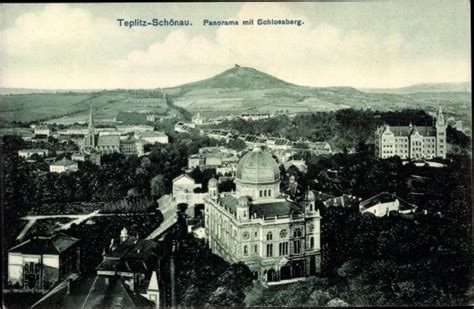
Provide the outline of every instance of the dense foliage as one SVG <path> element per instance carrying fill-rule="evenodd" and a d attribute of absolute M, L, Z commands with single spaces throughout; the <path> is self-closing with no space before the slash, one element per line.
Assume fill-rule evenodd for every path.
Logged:
<path fill-rule="evenodd" d="M 306 175 L 296 173 L 297 180 L 303 188 L 308 187 L 334 195 L 352 194 L 365 199 L 383 191 L 390 192 L 418 206 L 417 214 L 392 216 L 379 218 L 369 214 L 361 215 L 357 209 L 343 208 L 326 208 L 321 205 L 323 268 L 328 280 L 314 280 L 289 286 L 273 295 L 262 294 L 257 301 L 266 304 L 279 305 L 285 301 L 289 304 L 303 304 L 326 305 L 330 299 L 339 298 L 352 305 L 446 305 L 463 304 L 467 302 L 471 263 L 470 239 L 471 235 L 471 157 L 464 155 L 452 155 L 442 162 L 447 166 L 440 168 L 403 164 L 398 157 L 382 160 L 374 158 L 370 149 L 361 143 L 356 154 L 339 154 L 328 157 L 307 157 L 308 171 Z"/>
<path fill-rule="evenodd" d="M 246 121 L 241 119 L 227 120 L 213 127 L 230 129 L 234 129 L 243 134 L 267 135 L 287 138 L 293 141 L 297 141 L 301 139 L 306 139 L 312 141 L 325 141 L 330 143 L 333 148 L 341 150 L 345 147 L 350 148 L 355 148 L 357 144 L 362 143 L 374 144 L 374 133 L 377 127 L 385 123 L 392 125 L 408 125 L 411 123 L 416 126 L 429 126 L 433 124 L 433 118 L 423 111 L 417 110 L 406 110 L 390 112 L 385 112 L 366 110 L 344 109 L 340 110 L 328 112 L 306 113 L 297 114 L 293 119 L 285 115 L 279 115 L 275 117 L 263 120 L 253 121 Z M 458 138 L 453 142 L 462 138 Z"/>
<path fill-rule="evenodd" d="M 241 263 L 230 265 L 221 258 L 211 252 L 203 240 L 190 237 L 184 241 L 184 244 L 178 252 L 176 257 L 177 281 L 177 294 L 178 304 L 183 305 L 203 306 L 207 304 L 214 306 L 231 306 L 242 305 L 245 295 L 245 290 L 250 287 L 252 280 L 252 276 L 248 267 Z"/>

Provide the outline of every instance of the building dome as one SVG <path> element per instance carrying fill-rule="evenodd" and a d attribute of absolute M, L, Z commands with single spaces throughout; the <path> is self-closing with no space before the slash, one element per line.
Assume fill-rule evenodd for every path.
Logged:
<path fill-rule="evenodd" d="M 247 183 L 265 183 L 274 182 L 280 179 L 280 170 L 278 165 L 271 155 L 267 152 L 258 147 L 256 147 L 250 152 L 245 155 L 239 162 L 236 171 L 236 178 L 242 182 Z"/>
<path fill-rule="evenodd" d="M 304 201 L 314 201 L 316 200 L 315 193 L 314 195 L 313 191 L 309 190 L 305 192 L 304 197 Z"/>
<path fill-rule="evenodd" d="M 217 179 L 215 179 L 214 177 L 210 179 L 208 183 L 208 187 L 216 187 L 218 186 L 218 182 Z"/>

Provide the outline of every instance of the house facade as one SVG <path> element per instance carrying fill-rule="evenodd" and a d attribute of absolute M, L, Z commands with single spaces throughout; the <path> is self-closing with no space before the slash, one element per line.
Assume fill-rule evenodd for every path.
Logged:
<path fill-rule="evenodd" d="M 52 163 L 49 165 L 50 172 L 57 173 L 70 172 L 77 171 L 78 169 L 78 163 L 74 161 L 69 160 L 65 158 L 62 159 L 62 160 Z"/>
<path fill-rule="evenodd" d="M 66 278 L 72 273 L 79 272 L 80 260 L 80 249 L 78 244 L 79 240 L 69 236 L 59 234 L 52 237 L 36 237 L 28 240 L 12 248 L 8 252 L 8 280 L 10 285 L 17 286 L 22 289 L 47 290 Z"/>

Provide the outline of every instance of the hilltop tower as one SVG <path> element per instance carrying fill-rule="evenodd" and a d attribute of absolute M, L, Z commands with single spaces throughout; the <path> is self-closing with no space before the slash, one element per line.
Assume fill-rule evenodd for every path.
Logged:
<path fill-rule="evenodd" d="M 440 105 L 436 121 L 436 152 L 436 156 L 439 157 L 446 158 L 446 124 L 444 118 L 444 117 L 441 106 Z"/>

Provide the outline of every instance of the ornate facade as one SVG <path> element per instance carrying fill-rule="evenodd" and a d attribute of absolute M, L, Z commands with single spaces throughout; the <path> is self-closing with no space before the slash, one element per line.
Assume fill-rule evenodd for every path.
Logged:
<path fill-rule="evenodd" d="M 375 139 L 375 149 L 377 158 L 386 158 L 394 156 L 398 156 L 403 159 L 431 159 L 437 157 L 446 158 L 446 150 L 447 146 L 446 137 L 446 125 L 442 111 L 440 106 L 435 126 L 424 126 L 416 127 L 411 124 L 408 126 L 393 126 L 385 125 L 377 128 Z"/>
<path fill-rule="evenodd" d="M 280 171 L 278 165 L 271 155 L 259 148 L 255 148 L 240 160 L 236 172 L 236 192 L 218 192 L 217 180 L 213 178 L 208 183 L 208 195 L 204 198 L 205 204 L 205 222 L 208 245 L 213 252 L 231 263 L 242 262 L 246 264 L 253 273 L 255 278 L 264 282 L 276 282 L 313 275 L 320 272 L 320 222 L 321 218 L 319 211 L 315 206 L 315 198 L 314 193 L 310 191 L 306 192 L 302 203 L 297 203 L 286 199 L 280 195 Z"/>

